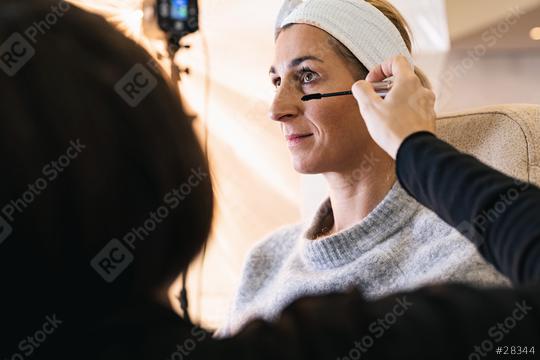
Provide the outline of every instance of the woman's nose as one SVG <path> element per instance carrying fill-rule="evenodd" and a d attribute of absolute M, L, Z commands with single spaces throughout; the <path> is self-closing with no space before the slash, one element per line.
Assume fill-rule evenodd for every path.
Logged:
<path fill-rule="evenodd" d="M 271 120 L 278 121 L 286 121 L 292 119 L 297 116 L 300 110 L 301 102 L 301 96 L 298 91 L 290 86 L 283 85 L 278 88 L 270 109 L 270 116 Z"/>

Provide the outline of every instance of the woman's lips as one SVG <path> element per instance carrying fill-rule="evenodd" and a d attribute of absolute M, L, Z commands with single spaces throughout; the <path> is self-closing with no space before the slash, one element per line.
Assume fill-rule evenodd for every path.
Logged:
<path fill-rule="evenodd" d="M 286 137 L 288 146 L 291 147 L 297 146 L 298 145 L 304 142 L 309 138 L 313 136 L 313 134 L 308 134 L 302 135 L 295 134 L 287 136 Z"/>

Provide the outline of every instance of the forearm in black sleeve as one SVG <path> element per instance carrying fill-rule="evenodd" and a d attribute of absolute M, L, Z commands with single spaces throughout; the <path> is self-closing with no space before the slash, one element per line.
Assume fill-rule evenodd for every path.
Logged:
<path fill-rule="evenodd" d="M 459 230 L 477 245 L 482 255 L 515 283 L 520 284 L 540 281 L 540 189 L 528 183 L 524 183 L 503 174 L 485 165 L 474 157 L 461 153 L 453 147 L 429 133 L 421 132 L 412 135 L 406 139 L 399 149 L 397 157 L 397 174 L 400 182 L 407 191 L 422 204 L 431 209 L 446 222 Z"/>

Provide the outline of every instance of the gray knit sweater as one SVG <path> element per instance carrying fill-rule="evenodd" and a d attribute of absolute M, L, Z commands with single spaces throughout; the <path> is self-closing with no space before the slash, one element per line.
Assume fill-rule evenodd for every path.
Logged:
<path fill-rule="evenodd" d="M 311 223 L 289 226 L 276 231 L 252 249 L 245 264 L 240 285 L 226 323 L 217 333 L 219 337 L 232 335 L 251 318 L 260 317 L 270 320 L 274 319 L 284 307 L 301 296 L 344 291 L 356 286 L 369 300 L 398 291 L 413 289 L 423 285 L 450 281 L 465 283 L 476 286 L 510 286 L 509 281 L 480 256 L 473 244 L 431 212 L 413 199 L 396 183 L 380 204 L 361 222 L 345 230 L 327 237 L 318 236 L 333 226 L 333 215 L 329 198 L 322 204 Z"/>

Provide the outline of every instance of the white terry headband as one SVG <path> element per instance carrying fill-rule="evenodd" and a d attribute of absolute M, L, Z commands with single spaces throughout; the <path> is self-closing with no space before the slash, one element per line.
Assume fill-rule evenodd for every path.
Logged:
<path fill-rule="evenodd" d="M 366 68 L 370 71 L 376 66 L 397 55 L 402 54 L 407 58 L 410 64 L 414 67 L 414 61 L 399 31 L 387 17 L 374 6 L 362 0 L 285 0 L 277 19 L 275 36 L 276 40 L 280 29 L 289 24 L 308 24 L 324 30 L 338 40 L 349 49 Z"/>

